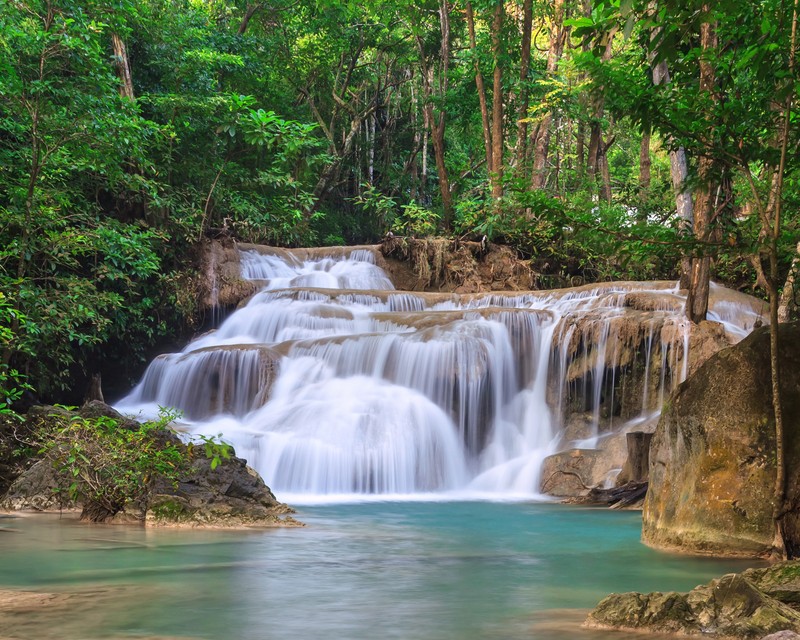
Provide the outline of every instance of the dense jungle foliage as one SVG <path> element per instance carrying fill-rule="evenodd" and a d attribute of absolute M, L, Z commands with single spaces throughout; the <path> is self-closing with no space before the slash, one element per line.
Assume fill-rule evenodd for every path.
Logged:
<path fill-rule="evenodd" d="M 5 0 L 0 6 L 0 381 L 6 408 L 30 384 L 46 399 L 65 399 L 89 373 L 111 367 L 124 376 L 159 341 L 185 333 L 197 321 L 192 278 L 197 247 L 209 234 L 224 233 L 245 241 L 292 246 L 375 242 L 385 234 L 476 236 L 512 245 L 543 276 L 598 279 L 701 278 L 704 273 L 757 293 L 777 296 L 795 255 L 799 220 L 796 34 L 797 5 L 790 0 L 733 1 L 671 0 L 370 0 L 363 2 L 316 0 Z"/>

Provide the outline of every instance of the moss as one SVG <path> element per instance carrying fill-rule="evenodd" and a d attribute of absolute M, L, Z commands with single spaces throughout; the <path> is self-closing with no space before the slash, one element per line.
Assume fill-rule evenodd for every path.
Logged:
<path fill-rule="evenodd" d="M 156 520 L 161 520 L 178 521 L 185 520 L 189 515 L 184 505 L 179 500 L 171 498 L 162 498 L 155 504 L 150 506 L 150 512 Z"/>

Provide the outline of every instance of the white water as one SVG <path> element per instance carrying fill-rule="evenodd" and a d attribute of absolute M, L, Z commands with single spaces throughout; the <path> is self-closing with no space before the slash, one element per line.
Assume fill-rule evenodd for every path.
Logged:
<path fill-rule="evenodd" d="M 216 330 L 190 343 L 182 353 L 163 356 L 152 362 L 140 384 L 116 406 L 125 413 L 154 418 L 160 405 L 181 409 L 187 431 L 208 435 L 222 434 L 282 498 L 297 503 L 384 496 L 517 498 L 538 496 L 541 465 L 546 456 L 570 445 L 562 436 L 568 397 L 591 418 L 591 431 L 579 446 L 595 447 L 603 429 L 626 428 L 621 418 L 602 419 L 601 408 L 615 405 L 614 393 L 625 370 L 622 352 L 640 349 L 646 380 L 658 365 L 658 388 L 643 387 L 639 420 L 653 413 L 652 396 L 662 399 L 686 374 L 689 329 L 681 310 L 682 299 L 671 283 L 624 283 L 561 291 L 463 296 L 396 292 L 370 251 L 357 249 L 344 258 L 297 259 L 286 251 L 266 256 L 251 250 L 242 254 L 242 277 L 262 281 L 263 289 Z M 712 311 L 731 334 L 740 337 L 751 329 L 756 319 L 750 308 L 726 297 Z M 647 312 L 630 309 L 632 296 L 647 297 Z"/>

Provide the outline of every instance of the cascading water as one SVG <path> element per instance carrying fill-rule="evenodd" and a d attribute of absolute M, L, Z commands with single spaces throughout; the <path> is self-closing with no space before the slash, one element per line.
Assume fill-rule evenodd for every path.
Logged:
<path fill-rule="evenodd" d="M 595 447 L 602 435 L 623 428 L 658 410 L 665 394 L 687 375 L 689 328 L 682 315 L 683 300 L 672 283 L 622 283 L 551 292 L 502 293 L 463 295 L 398 292 L 369 249 L 339 250 L 327 256 L 299 258 L 287 250 L 241 252 L 241 277 L 259 282 L 262 290 L 214 331 L 193 341 L 181 353 L 161 356 L 151 364 L 140 384 L 116 406 L 122 412 L 152 418 L 163 405 L 182 410 L 186 430 L 207 435 L 222 434 L 284 500 L 317 500 L 332 496 L 478 494 L 500 497 L 538 495 L 542 460 L 548 455 L 569 446 Z M 757 318 L 752 308 L 724 295 L 713 311 L 732 336 L 745 335 Z M 570 426 L 577 416 L 585 416 L 586 429 L 578 436 Z"/>

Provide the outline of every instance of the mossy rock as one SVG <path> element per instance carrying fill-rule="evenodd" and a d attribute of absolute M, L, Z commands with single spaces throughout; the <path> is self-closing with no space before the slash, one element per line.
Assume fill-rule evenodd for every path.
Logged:
<path fill-rule="evenodd" d="M 626 630 L 639 630 L 658 633 L 676 633 L 709 637 L 755 639 L 783 630 L 800 631 L 800 613 L 759 588 L 759 583 L 750 579 L 757 575 L 749 572 L 742 574 L 729 574 L 684 594 L 672 592 L 643 594 L 637 593 L 613 594 L 604 599 L 590 614 L 585 624 L 590 627 Z"/>

